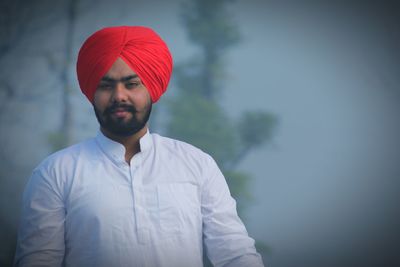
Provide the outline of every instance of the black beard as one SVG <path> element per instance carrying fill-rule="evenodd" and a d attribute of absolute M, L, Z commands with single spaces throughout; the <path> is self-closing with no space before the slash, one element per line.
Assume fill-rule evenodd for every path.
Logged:
<path fill-rule="evenodd" d="M 144 117 L 142 119 L 138 119 L 136 115 L 137 112 L 135 108 L 131 105 L 124 104 L 120 103 L 115 103 L 109 107 L 104 110 L 103 114 L 100 114 L 100 111 L 93 105 L 96 117 L 101 127 L 105 129 L 114 135 L 127 137 L 135 134 L 144 128 L 149 119 L 152 107 L 151 103 L 145 111 Z M 123 118 L 119 119 L 115 119 L 111 117 L 112 112 L 117 108 L 122 109 L 125 111 L 129 112 L 133 115 L 128 121 L 124 121 Z"/>

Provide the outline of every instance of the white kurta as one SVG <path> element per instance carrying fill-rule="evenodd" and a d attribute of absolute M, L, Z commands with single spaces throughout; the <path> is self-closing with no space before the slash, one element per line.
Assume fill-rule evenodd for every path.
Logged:
<path fill-rule="evenodd" d="M 202 266 L 203 240 L 206 247 L 208 257 L 215 266 L 263 266 L 260 255 L 256 252 L 253 239 L 249 237 L 243 224 L 237 214 L 235 201 L 231 196 L 225 180 L 214 160 L 202 151 L 188 144 L 147 132 L 140 140 L 140 151 L 131 160 L 129 165 L 124 160 L 125 149 L 122 145 L 107 138 L 100 131 L 96 137 L 65 149 L 51 155 L 34 170 L 25 190 L 15 261 L 16 266 L 69 266 L 73 267 L 104 266 L 193 267 Z"/>

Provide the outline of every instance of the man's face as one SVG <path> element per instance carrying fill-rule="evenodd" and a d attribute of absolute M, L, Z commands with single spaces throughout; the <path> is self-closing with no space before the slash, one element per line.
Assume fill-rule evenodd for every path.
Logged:
<path fill-rule="evenodd" d="M 142 129 L 146 124 L 150 116 L 152 104 L 149 92 L 136 74 L 122 59 L 118 58 L 107 73 L 103 77 L 100 82 L 94 96 L 94 100 L 93 104 L 96 116 L 102 129 L 114 135 L 121 136 L 128 136 L 133 135 Z"/>

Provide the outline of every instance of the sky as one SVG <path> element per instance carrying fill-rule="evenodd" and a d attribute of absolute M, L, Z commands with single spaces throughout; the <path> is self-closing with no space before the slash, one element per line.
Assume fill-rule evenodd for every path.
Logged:
<path fill-rule="evenodd" d="M 244 168 L 251 171 L 257 178 L 254 183 L 254 191 L 258 198 L 258 204 L 253 207 L 249 222 L 251 229 L 272 247 L 270 261 L 272 266 L 390 266 L 398 237 L 398 226 L 399 150 L 399 121 L 398 60 L 395 56 L 394 46 L 400 44 L 392 40 L 388 41 L 384 39 L 383 21 L 391 19 L 384 12 L 360 5 L 330 7 L 296 4 L 292 6 L 274 3 L 260 3 L 251 6 L 241 2 L 237 18 L 246 37 L 240 53 L 232 53 L 234 73 L 246 78 L 236 82 L 227 106 L 265 109 L 277 113 L 281 120 L 279 128 L 273 144 L 251 155 L 243 164 Z"/>
<path fill-rule="evenodd" d="M 310 1 L 242 1 L 234 1 L 229 8 L 232 18 L 237 24 L 242 35 L 241 42 L 227 53 L 226 62 L 228 76 L 220 103 L 234 119 L 246 110 L 260 110 L 272 112 L 278 116 L 279 124 L 272 142 L 251 153 L 238 167 L 254 175 L 251 186 L 255 201 L 247 211 L 245 220 L 249 234 L 269 246 L 271 251 L 263 258 L 267 266 L 397 266 L 400 261 L 396 253 L 399 239 L 399 193 L 400 155 L 399 148 L 400 124 L 399 58 L 396 52 L 399 47 L 399 8 L 394 5 L 355 1 L 327 5 Z M 176 63 L 183 62 L 196 54 L 197 50 L 188 40 L 179 18 L 180 1 L 136 1 L 121 1 L 117 5 L 108 1 L 100 1 L 93 6 L 94 1 L 81 1 L 74 48 L 75 54 L 87 35 L 104 26 L 128 24 L 151 26 L 163 37 L 170 48 Z M 19 113 L 7 106 L 12 116 L 1 116 L 2 129 L 3 148 L 13 159 L 27 162 L 26 168 L 32 168 L 49 153 L 43 138 L 38 138 L 57 126 L 59 115 L 45 113 L 56 108 L 60 98 L 57 93 L 38 94 L 46 104 L 42 106 L 30 102 L 19 105 Z M 3 73 L 17 84 L 17 88 L 47 88 L 57 82 L 42 55 L 47 47 L 63 47 L 63 18 L 53 19 L 51 12 L 48 19 L 55 22 L 24 40 L 38 45 L 27 48 L 23 45 L 8 55 L 8 66 Z M 84 115 L 75 118 L 75 126 L 80 129 L 75 141 L 94 136 L 97 126 L 91 107 L 77 90 L 74 94 L 74 107 Z M 64 6 L 54 7 L 43 2 L 42 9 L 54 11 L 54 17 Z M 24 59 L 12 60 L 23 49 Z M 71 80 L 77 89 L 76 77 L 72 68 Z M 28 133 L 37 138 L 27 138 L 26 128 L 33 129 Z M 166 94 L 174 94 L 173 83 Z M 21 74 L 28 73 L 27 79 L 19 79 Z M 55 52 L 54 60 L 59 60 Z"/>

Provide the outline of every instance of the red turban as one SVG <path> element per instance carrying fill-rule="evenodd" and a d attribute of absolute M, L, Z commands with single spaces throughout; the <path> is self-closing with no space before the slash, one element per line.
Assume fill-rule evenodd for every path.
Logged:
<path fill-rule="evenodd" d="M 106 74 L 118 57 L 124 60 L 139 77 L 151 95 L 152 102 L 156 102 L 166 90 L 170 79 L 173 64 L 172 57 L 166 44 L 152 29 L 141 26 L 119 26 L 105 28 L 98 31 L 91 35 L 83 44 L 79 52 L 77 63 L 77 74 L 80 87 L 82 91 L 92 103 L 94 99 L 94 94 L 102 77 Z"/>

